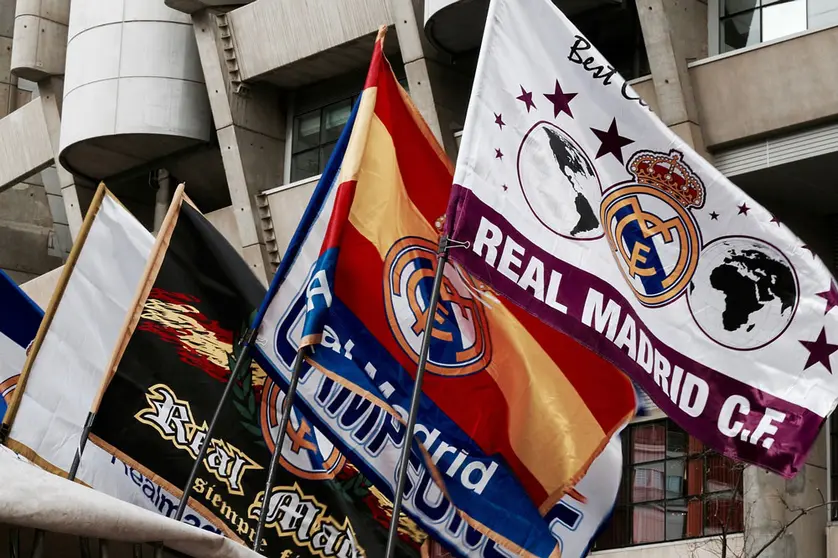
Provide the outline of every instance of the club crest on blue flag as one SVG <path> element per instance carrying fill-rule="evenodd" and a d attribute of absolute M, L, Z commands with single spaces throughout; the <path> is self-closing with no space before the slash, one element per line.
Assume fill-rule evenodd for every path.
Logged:
<path fill-rule="evenodd" d="M 0 326 L 0 419 L 4 415 L 16 385 L 18 377 L 25 363 L 27 349 L 36 336 L 44 312 L 18 287 L 10 277 L 0 270 Z"/>

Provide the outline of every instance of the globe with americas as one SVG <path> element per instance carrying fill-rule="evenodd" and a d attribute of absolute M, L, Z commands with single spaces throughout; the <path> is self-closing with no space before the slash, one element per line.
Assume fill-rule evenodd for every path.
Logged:
<path fill-rule="evenodd" d="M 695 274 L 688 289 L 688 300 L 691 312 L 697 324 L 706 335 L 723 346 L 741 350 L 751 350 L 765 346 L 781 335 L 791 321 L 797 306 L 799 291 L 796 274 L 788 259 L 776 248 L 760 240 L 748 237 L 725 237 L 712 242 L 702 250 Z"/>
<path fill-rule="evenodd" d="M 573 239 L 588 239 L 599 238 L 603 233 L 595 208 L 599 207 L 601 192 L 599 180 L 589 157 L 569 135 L 556 126 L 542 121 L 526 135 L 522 144 L 518 163 L 521 186 L 528 205 L 540 222 L 555 233 Z"/>

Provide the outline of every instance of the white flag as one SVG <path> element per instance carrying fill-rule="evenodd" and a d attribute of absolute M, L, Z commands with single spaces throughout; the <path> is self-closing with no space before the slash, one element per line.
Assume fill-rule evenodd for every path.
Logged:
<path fill-rule="evenodd" d="M 549 0 L 492 0 L 459 156 L 447 222 L 452 238 L 471 244 L 450 254 L 472 273 L 556 329 L 570 335 L 628 373 L 667 415 L 709 446 L 729 456 L 753 462 L 789 477 L 799 471 L 822 423 L 835 405 L 838 388 L 831 359 L 838 348 L 838 288 L 827 270 L 802 241 L 661 123 L 622 78 Z"/>

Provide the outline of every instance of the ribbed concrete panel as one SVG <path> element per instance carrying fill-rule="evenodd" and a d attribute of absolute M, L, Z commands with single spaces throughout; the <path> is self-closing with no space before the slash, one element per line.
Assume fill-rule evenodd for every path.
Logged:
<path fill-rule="evenodd" d="M 67 30 L 70 7 L 70 0 L 17 0 L 15 18 L 11 68 L 15 75 L 34 81 L 38 81 L 49 76 L 63 74 L 67 39 Z"/>
<path fill-rule="evenodd" d="M 42 170 L 52 164 L 54 156 L 41 99 L 38 98 L 0 120 L 0 191 L 15 184 L 24 178 Z"/>
<path fill-rule="evenodd" d="M 348 53 L 345 47 L 352 47 L 357 40 L 375 33 L 380 25 L 393 25 L 388 0 L 259 0 L 230 12 L 227 17 L 233 37 L 235 61 L 242 82 L 263 76 L 309 57 L 328 58 L 328 50 L 345 45 L 334 53 L 345 63 Z M 368 64 L 370 40 L 369 45 L 363 44 Z M 320 79 L 329 73 L 323 68 L 324 75 L 315 76 Z M 317 62 L 313 58 L 305 62 Z"/>
<path fill-rule="evenodd" d="M 739 147 L 719 151 L 714 154 L 714 164 L 722 173 L 728 176 L 734 176 L 838 151 L 838 124 L 832 124 L 778 137 L 765 139 L 760 141 Z"/>
<path fill-rule="evenodd" d="M 190 17 L 158 1 L 138 0 L 73 0 L 69 25 L 60 154 L 63 164 L 74 172 L 97 179 L 102 179 L 132 168 L 167 156 L 209 139 L 211 121 L 208 101 Z"/>

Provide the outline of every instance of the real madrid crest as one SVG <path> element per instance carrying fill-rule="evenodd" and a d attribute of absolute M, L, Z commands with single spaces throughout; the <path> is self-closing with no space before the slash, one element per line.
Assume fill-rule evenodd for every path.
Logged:
<path fill-rule="evenodd" d="M 689 285 L 697 266 L 702 244 L 700 230 L 690 210 L 704 206 L 705 192 L 704 184 L 683 160 L 683 154 L 676 150 L 670 150 L 669 154 L 647 151 L 636 152 L 625 167 L 634 177 L 633 181 L 616 185 L 603 199 L 600 209 L 601 222 L 623 275 L 641 303 L 650 307 L 666 305 L 680 296 Z"/>

